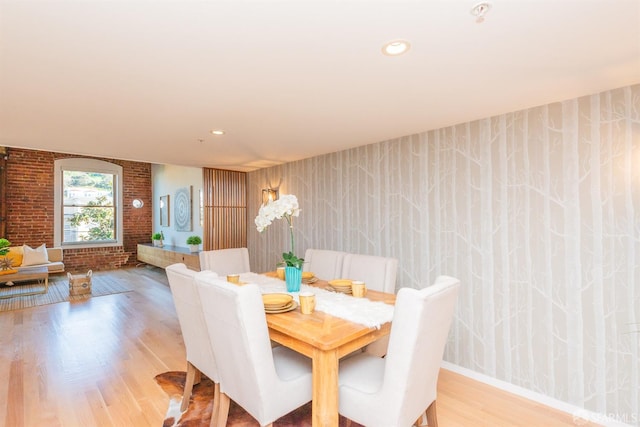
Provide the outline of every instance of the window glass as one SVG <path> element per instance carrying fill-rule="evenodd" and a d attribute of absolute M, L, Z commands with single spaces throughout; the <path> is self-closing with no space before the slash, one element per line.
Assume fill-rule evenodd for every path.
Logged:
<path fill-rule="evenodd" d="M 63 210 L 64 224 L 63 243 L 70 243 L 92 241 L 115 241 L 115 234 L 114 174 L 103 173 L 63 170 Z"/>
<path fill-rule="evenodd" d="M 122 178 L 122 168 L 114 164 L 94 159 L 69 158 L 55 160 L 55 203 L 56 207 L 55 216 L 54 243 L 57 245 L 78 247 L 109 246 L 122 244 L 122 212 L 118 207 L 122 205 L 122 196 L 120 187 Z"/>
<path fill-rule="evenodd" d="M 67 243 L 91 241 L 115 241 L 115 206 L 113 200 L 113 185 L 114 175 L 94 172 L 70 171 L 65 170 L 63 174 L 63 181 L 64 227 L 63 242 Z"/>

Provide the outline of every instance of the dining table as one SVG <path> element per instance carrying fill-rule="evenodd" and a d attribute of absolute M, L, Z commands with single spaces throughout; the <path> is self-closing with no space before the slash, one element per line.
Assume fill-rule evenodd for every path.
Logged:
<path fill-rule="evenodd" d="M 376 327 L 368 326 L 317 310 L 310 314 L 303 314 L 299 308 L 288 312 L 266 315 L 267 324 L 271 340 L 306 356 L 312 359 L 312 427 L 337 427 L 339 423 L 339 385 L 338 377 L 339 359 L 390 333 L 391 325 L 390 321 Z M 396 295 L 372 290 L 367 290 L 365 299 L 395 305 Z M 331 288 L 326 280 L 318 280 L 308 286 L 327 290 Z M 277 277 L 275 272 L 264 274 L 271 277 Z"/>

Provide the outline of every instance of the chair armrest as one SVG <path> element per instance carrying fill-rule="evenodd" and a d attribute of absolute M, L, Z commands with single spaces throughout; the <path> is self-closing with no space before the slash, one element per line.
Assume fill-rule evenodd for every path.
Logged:
<path fill-rule="evenodd" d="M 59 247 L 56 247 L 52 248 L 47 248 L 47 253 L 49 262 L 59 262 L 63 261 L 63 249 Z"/>

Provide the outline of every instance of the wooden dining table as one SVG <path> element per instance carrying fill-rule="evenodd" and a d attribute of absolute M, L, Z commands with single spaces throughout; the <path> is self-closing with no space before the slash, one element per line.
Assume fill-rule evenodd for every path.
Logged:
<path fill-rule="evenodd" d="M 312 427 L 337 427 L 339 422 L 338 405 L 339 398 L 338 381 L 339 359 L 390 333 L 391 323 L 385 323 L 378 329 L 366 326 L 333 316 L 317 310 L 310 314 L 302 314 L 298 308 L 290 312 L 266 315 L 270 339 L 312 359 L 313 390 L 312 395 Z M 380 301 L 390 304 L 395 304 L 396 295 L 375 291 L 369 289 L 364 297 L 373 301 Z M 310 285 L 325 289 L 328 283 L 322 279 Z"/>

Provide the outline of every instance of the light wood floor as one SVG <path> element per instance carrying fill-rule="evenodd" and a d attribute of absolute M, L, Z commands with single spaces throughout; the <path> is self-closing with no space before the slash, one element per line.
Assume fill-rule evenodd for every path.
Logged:
<path fill-rule="evenodd" d="M 0 313 L 0 426 L 14 427 L 31 426 L 161 426 L 168 403 L 168 397 L 155 383 L 154 376 L 165 371 L 185 369 L 185 354 L 180 332 L 164 270 L 143 267 L 110 272 L 128 280 L 136 290 L 132 292 L 92 298 L 80 303 L 62 303 Z M 471 426 L 575 426 L 571 416 L 503 392 L 442 369 L 438 392 L 438 418 L 441 427 Z"/>

